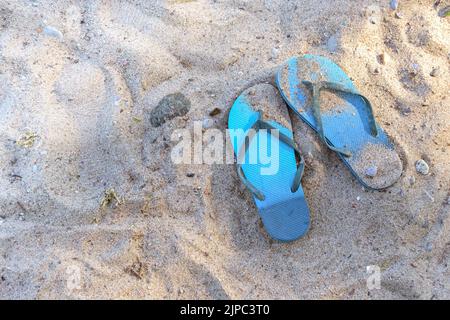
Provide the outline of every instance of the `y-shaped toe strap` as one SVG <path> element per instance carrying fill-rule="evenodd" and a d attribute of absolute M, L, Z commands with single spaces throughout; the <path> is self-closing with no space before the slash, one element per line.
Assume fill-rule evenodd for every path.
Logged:
<path fill-rule="evenodd" d="M 296 173 L 292 183 L 291 190 L 292 192 L 296 192 L 300 185 L 304 170 L 305 164 L 304 160 L 299 151 L 294 141 L 289 137 L 285 135 L 266 121 L 262 120 L 262 113 L 263 112 L 259 111 L 257 120 L 249 130 L 249 133 L 252 129 L 256 132 L 262 129 L 270 131 L 274 130 L 278 131 L 278 139 L 292 148 L 293 148 L 300 161 L 298 165 Z M 260 191 L 246 178 L 242 168 L 242 165 L 240 159 L 243 154 L 244 158 L 247 152 L 251 141 L 246 142 L 248 136 L 251 140 L 256 134 L 251 135 L 247 134 L 242 145 L 238 154 L 237 165 L 237 169 L 238 175 L 242 182 L 259 200 L 263 201 L 265 198 L 264 194 Z"/>
<path fill-rule="evenodd" d="M 311 89 L 313 101 L 312 102 L 312 107 L 313 115 L 315 119 L 318 130 L 319 135 L 322 141 L 326 144 L 328 148 L 345 156 L 349 157 L 352 155 L 350 151 L 344 148 L 338 148 L 331 145 L 326 138 L 325 135 L 322 122 L 322 118 L 320 108 L 320 94 L 321 90 L 326 90 L 338 92 L 346 93 L 358 96 L 364 101 L 368 114 L 368 118 L 371 134 L 372 136 L 376 137 L 378 134 L 377 126 L 375 121 L 371 104 L 369 100 L 365 97 L 359 93 L 342 85 L 342 84 L 324 81 L 315 83 L 308 81 L 303 81 L 301 82 Z"/>

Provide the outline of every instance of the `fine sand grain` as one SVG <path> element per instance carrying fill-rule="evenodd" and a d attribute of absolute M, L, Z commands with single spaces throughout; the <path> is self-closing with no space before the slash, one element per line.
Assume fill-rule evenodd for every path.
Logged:
<path fill-rule="evenodd" d="M 438 15 L 445 3 L 434 7 L 435 0 L 401 1 L 395 14 L 388 1 L 362 0 L 184 1 L 100 1 L 0 0 L 0 298 L 115 298 L 256 299 L 260 298 L 377 299 L 386 298 L 437 299 L 450 298 L 450 178 L 450 116 L 449 85 L 450 19 Z M 250 86 L 273 79 L 273 71 L 290 57 L 307 53 L 324 55 L 336 61 L 373 105 L 376 118 L 394 140 L 404 166 L 400 180 L 382 192 L 363 190 L 335 154 L 326 149 L 313 132 L 296 117 L 291 116 L 296 137 L 307 163 L 302 183 L 311 212 L 312 225 L 305 238 L 290 244 L 274 242 L 264 231 L 252 199 L 237 177 L 234 165 L 174 165 L 169 154 L 177 142 L 170 140 L 175 129 L 193 129 L 195 120 L 224 132 L 228 110 L 238 95 Z M 166 96 L 183 97 L 182 111 L 175 117 L 160 116 L 157 128 L 152 123 L 153 111 Z M 379 266 L 381 273 L 381 288 L 369 291 L 367 266 Z M 417 174 L 414 163 L 421 158 L 429 164 L 429 174 Z"/>

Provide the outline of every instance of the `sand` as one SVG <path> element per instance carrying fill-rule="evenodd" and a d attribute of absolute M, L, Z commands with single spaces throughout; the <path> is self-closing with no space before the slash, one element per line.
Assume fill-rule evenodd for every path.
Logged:
<path fill-rule="evenodd" d="M 266 83 L 257 84 L 242 92 L 241 96 L 244 96 L 248 103 L 253 107 L 255 111 L 260 111 L 262 116 L 262 121 L 274 121 L 276 122 L 285 128 L 292 131 L 291 121 L 287 106 L 276 87 Z"/>
<path fill-rule="evenodd" d="M 382 189 L 392 185 L 398 180 L 402 173 L 402 162 L 397 153 L 393 150 L 381 144 L 375 144 L 367 143 L 358 155 L 349 159 L 349 163 L 366 185 L 375 189 Z"/>
<path fill-rule="evenodd" d="M 435 7 L 432 0 L 400 1 L 397 18 L 388 0 L 218 1 L 80 1 L 0 0 L 0 298 L 17 299 L 147 298 L 234 299 L 256 298 L 379 299 L 450 299 L 450 205 L 449 84 L 450 20 L 437 15 L 444 3 Z M 307 53 L 321 54 L 335 60 L 352 78 L 357 88 L 371 100 L 376 118 L 394 140 L 405 170 L 397 183 L 382 192 L 364 190 L 343 165 L 300 120 L 293 118 L 293 127 L 307 163 L 302 185 L 311 210 L 312 226 L 305 238 L 290 244 L 276 243 L 265 234 L 251 197 L 239 181 L 233 165 L 173 165 L 169 153 L 175 144 L 170 138 L 175 129 L 193 127 L 193 121 L 205 121 L 221 131 L 226 129 L 227 112 L 240 92 L 254 84 L 272 80 L 274 70 L 290 57 Z M 180 92 L 192 103 L 188 112 L 157 127 L 151 125 L 150 114 L 164 96 Z M 380 289 L 367 287 L 367 266 L 380 267 Z M 425 160 L 431 169 L 428 175 L 417 174 L 414 163 L 419 159 Z M 209 116 L 216 107 L 222 111 Z"/>

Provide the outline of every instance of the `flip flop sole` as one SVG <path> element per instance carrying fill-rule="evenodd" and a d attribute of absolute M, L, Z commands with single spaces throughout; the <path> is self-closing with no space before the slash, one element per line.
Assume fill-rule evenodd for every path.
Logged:
<path fill-rule="evenodd" d="M 246 155 L 246 162 L 241 166 L 248 181 L 265 195 L 263 202 L 254 196 L 255 203 L 265 228 L 271 237 L 280 241 L 293 241 L 304 235 L 309 227 L 309 211 L 301 185 L 296 192 L 290 191 L 297 167 L 294 150 L 273 136 L 258 130 L 251 140 Z M 230 132 L 230 136 L 234 151 L 237 155 L 250 129 L 257 120 L 260 110 L 265 117 L 264 121 L 268 122 L 282 133 L 292 139 L 293 135 L 288 110 L 275 87 L 268 84 L 260 84 L 246 90 L 236 99 L 229 113 L 228 125 Z M 255 159 L 252 163 L 251 158 Z"/>
<path fill-rule="evenodd" d="M 338 154 L 359 182 L 369 189 L 385 189 L 397 181 L 403 172 L 402 163 L 389 138 L 382 128 L 377 125 L 378 137 L 371 136 L 369 125 L 369 116 L 363 100 L 357 96 L 345 93 L 335 93 L 324 91 L 320 99 L 320 106 L 324 131 L 328 141 L 332 146 L 349 150 L 353 155 L 348 158 Z M 317 132 L 318 130 L 311 106 L 312 99 L 310 91 L 301 81 L 319 82 L 324 81 L 338 83 L 349 89 L 356 90 L 351 80 L 341 68 L 332 61 L 324 57 L 313 55 L 304 56 L 291 58 L 281 67 L 276 76 L 276 82 L 283 98 L 295 113 L 312 128 Z"/>

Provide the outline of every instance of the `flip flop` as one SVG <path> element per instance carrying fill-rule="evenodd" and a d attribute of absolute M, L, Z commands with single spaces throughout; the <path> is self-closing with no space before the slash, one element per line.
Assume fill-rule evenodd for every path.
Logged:
<path fill-rule="evenodd" d="M 292 129 L 287 107 L 274 86 L 267 84 L 260 84 L 247 89 L 236 99 L 229 113 L 228 126 L 232 145 L 236 156 L 238 176 L 250 192 L 252 192 L 255 203 L 266 230 L 271 237 L 280 241 L 293 241 L 304 235 L 309 227 L 309 211 L 301 185 L 301 179 L 304 168 L 304 161 L 293 139 Z M 300 160 L 297 168 L 296 154 Z M 266 154 L 271 160 L 264 159 Z"/>
<path fill-rule="evenodd" d="M 353 83 L 343 70 L 332 61 L 324 57 L 308 54 L 301 57 L 294 57 L 287 61 L 276 74 L 276 82 L 283 98 L 294 112 L 316 132 L 328 148 L 336 152 L 361 184 L 370 189 L 383 189 L 389 187 L 399 179 L 403 170 L 401 161 L 395 150 L 393 144 L 385 132 L 375 121 L 370 101 L 358 92 Z"/>

